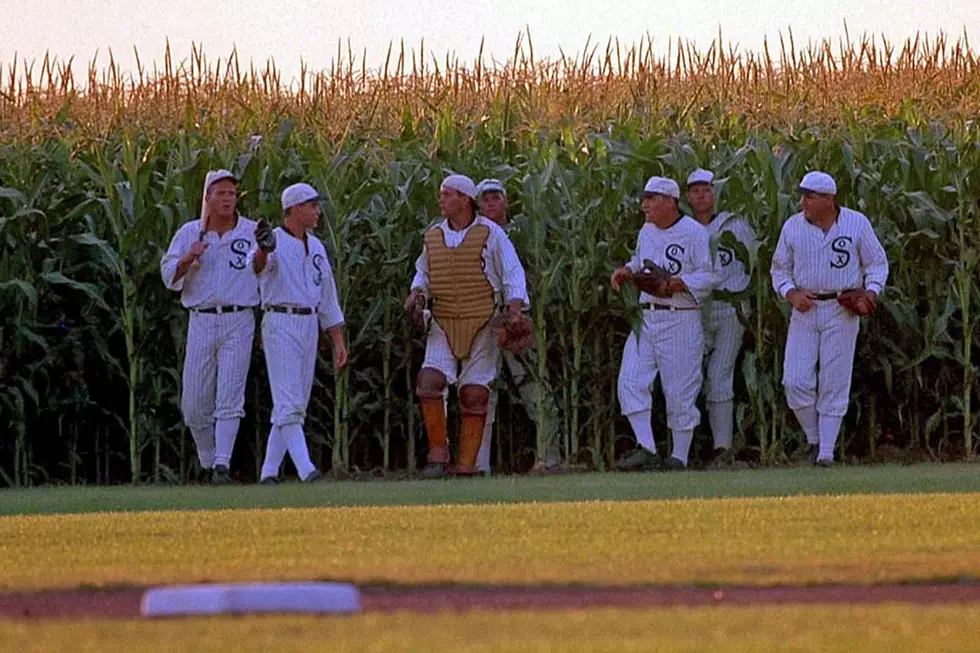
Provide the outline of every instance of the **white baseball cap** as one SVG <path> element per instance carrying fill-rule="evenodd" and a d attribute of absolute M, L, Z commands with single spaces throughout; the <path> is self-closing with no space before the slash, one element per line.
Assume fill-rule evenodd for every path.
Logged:
<path fill-rule="evenodd" d="M 834 178 L 826 173 L 818 171 L 813 171 L 805 174 L 799 185 L 800 189 L 818 193 L 833 195 L 837 195 L 837 187 Z"/>
<path fill-rule="evenodd" d="M 644 188 L 644 195 L 655 194 L 664 195 L 676 199 L 680 199 L 680 190 L 678 185 L 674 180 L 667 178 L 654 176 L 649 178 Z"/>
<path fill-rule="evenodd" d="M 228 170 L 224 169 L 217 170 L 211 170 L 207 172 L 205 183 L 205 193 L 215 184 L 220 181 L 228 179 L 233 180 L 237 185 L 238 179 L 234 174 Z"/>
<path fill-rule="evenodd" d="M 714 174 L 708 170 L 699 168 L 692 172 L 687 179 L 687 185 L 690 186 L 694 184 L 703 183 L 711 184 L 714 178 Z"/>
<path fill-rule="evenodd" d="M 295 206 L 308 202 L 322 199 L 319 193 L 311 185 L 304 183 L 297 183 L 286 188 L 283 192 L 281 197 L 282 209 L 285 211 Z"/>
<path fill-rule="evenodd" d="M 506 197 L 506 192 L 502 184 L 499 180 L 491 178 L 482 180 L 477 186 L 476 189 L 477 198 L 486 192 L 499 192 Z"/>
<path fill-rule="evenodd" d="M 472 199 L 476 199 L 477 195 L 477 189 L 472 179 L 464 175 L 458 174 L 451 174 L 441 183 L 441 188 L 447 188 L 461 193 Z"/>

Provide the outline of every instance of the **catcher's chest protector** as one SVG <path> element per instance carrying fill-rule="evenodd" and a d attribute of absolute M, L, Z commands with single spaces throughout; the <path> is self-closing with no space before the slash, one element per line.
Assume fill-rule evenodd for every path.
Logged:
<path fill-rule="evenodd" d="M 470 229 L 459 246 L 455 248 L 448 248 L 445 243 L 444 232 L 438 226 L 429 230 L 423 235 L 429 258 L 429 289 L 433 299 L 432 316 L 446 334 L 452 352 L 458 361 L 469 357 L 472 344 L 477 334 L 493 316 L 495 307 L 493 289 L 483 270 L 482 252 L 490 235 L 490 229 L 485 225 L 477 224 Z"/>

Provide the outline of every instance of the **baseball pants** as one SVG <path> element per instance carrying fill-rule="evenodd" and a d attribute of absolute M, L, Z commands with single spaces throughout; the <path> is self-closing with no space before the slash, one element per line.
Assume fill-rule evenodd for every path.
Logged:
<path fill-rule="evenodd" d="M 206 469 L 219 465 L 229 466 L 240 420 L 244 415 L 244 394 L 248 371 L 250 365 L 255 324 L 255 318 L 252 310 L 219 314 L 201 313 L 191 310 L 182 380 L 181 410 L 185 423 L 190 429 L 196 445 L 201 466 Z"/>
<path fill-rule="evenodd" d="M 317 314 L 303 315 L 266 312 L 262 324 L 262 339 L 273 400 L 272 422 L 261 478 L 277 477 L 287 450 L 302 480 L 316 469 L 311 461 L 303 429 L 315 371 L 319 333 Z"/>
<path fill-rule="evenodd" d="M 733 306 L 716 301 L 711 303 L 703 315 L 706 371 L 704 386 L 704 391 L 713 440 L 715 448 L 730 448 L 732 444 L 734 416 L 734 375 L 736 360 L 742 345 L 744 329 Z"/>

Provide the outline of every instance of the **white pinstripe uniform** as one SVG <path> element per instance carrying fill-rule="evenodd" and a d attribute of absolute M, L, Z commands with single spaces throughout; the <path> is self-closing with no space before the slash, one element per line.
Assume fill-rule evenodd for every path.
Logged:
<path fill-rule="evenodd" d="M 251 356 L 255 322 L 254 307 L 260 303 L 256 276 L 245 260 L 253 244 L 256 222 L 239 215 L 235 227 L 221 236 L 214 230 L 206 232 L 203 239 L 208 247 L 199 259 L 200 266 L 191 266 L 183 277 L 174 281 L 179 261 L 200 236 L 200 221 L 187 222 L 177 231 L 160 263 L 161 276 L 167 288 L 181 293 L 181 302 L 190 312 L 182 382 L 181 411 L 195 441 L 201 466 L 206 470 L 215 466 L 229 466 L 240 420 L 244 415 L 244 392 Z"/>
<path fill-rule="evenodd" d="M 524 271 L 511 242 L 502 228 L 494 222 L 483 216 L 477 216 L 465 229 L 458 231 L 452 229 L 447 219 L 437 225 L 443 231 L 446 247 L 452 249 L 458 247 L 472 227 L 477 224 L 486 225 L 491 231 L 482 253 L 484 272 L 493 289 L 498 304 L 521 300 L 526 308 L 529 304 Z M 447 384 L 490 386 L 496 377 L 500 353 L 497 346 L 495 329 L 487 327 L 480 331 L 474 339 L 469 358 L 458 362 L 452 353 L 445 333 L 434 319 L 430 323 L 423 368 L 437 369 L 445 376 Z M 428 294 L 429 287 L 428 270 L 428 251 L 425 247 L 416 262 L 416 272 L 411 285 L 411 290 L 421 289 Z"/>
<path fill-rule="evenodd" d="M 344 316 L 339 304 L 335 280 L 322 242 L 309 231 L 304 242 L 281 227 L 274 229 L 276 249 L 268 255 L 266 266 L 258 277 L 264 314 L 262 324 L 262 339 L 273 399 L 272 424 L 261 474 L 262 479 L 277 477 L 287 449 L 301 479 L 307 479 L 316 469 L 310 458 L 303 428 L 314 377 L 319 337 L 318 329 L 326 331 L 344 325 Z M 288 313 L 273 309 L 287 307 Z"/>
<path fill-rule="evenodd" d="M 648 424 L 652 405 L 652 384 L 661 375 L 666 401 L 667 423 L 674 437 L 673 457 L 686 464 L 692 433 L 701 420 L 696 403 L 702 381 L 703 332 L 699 306 L 713 288 L 714 278 L 708 230 L 690 216 L 682 216 L 670 227 L 662 229 L 647 221 L 639 231 L 635 253 L 627 267 L 635 273 L 642 268 L 644 259 L 649 259 L 683 280 L 689 292 L 662 298 L 640 293 L 640 304 L 647 307 L 643 312 L 643 323 L 639 334 L 631 332 L 624 349 L 618 381 L 618 392 L 622 413 L 629 417 L 640 415 Z M 648 448 L 653 443 L 641 444 Z"/>
<path fill-rule="evenodd" d="M 744 329 L 738 318 L 735 305 L 716 299 L 707 299 L 702 310 L 706 357 L 705 396 L 715 449 L 726 449 L 732 447 L 733 421 L 733 381 L 736 359 L 741 348 Z M 715 259 L 716 289 L 733 293 L 745 290 L 751 280 L 741 261 L 736 258 L 734 252 L 719 243 Z M 719 212 L 706 226 L 713 240 L 720 239 L 724 233 L 730 233 L 740 242 L 748 246 L 755 241 L 755 233 L 746 219 L 728 212 Z"/>
<path fill-rule="evenodd" d="M 861 319 L 845 309 L 833 298 L 814 301 L 814 306 L 804 313 L 792 310 L 785 352 L 783 379 L 788 405 L 797 415 L 809 444 L 819 444 L 818 460 L 832 460 L 840 425 L 848 407 L 853 361 Z M 773 289 L 784 299 L 794 288 L 823 295 L 861 287 L 880 294 L 886 282 L 889 270 L 886 255 L 867 217 L 856 211 L 841 207 L 836 221 L 827 233 L 808 221 L 802 212 L 792 215 L 784 225 L 773 257 L 771 273 Z"/>

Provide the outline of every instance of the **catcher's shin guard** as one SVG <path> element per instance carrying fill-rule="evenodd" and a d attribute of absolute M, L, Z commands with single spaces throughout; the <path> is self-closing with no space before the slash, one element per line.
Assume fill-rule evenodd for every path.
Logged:
<path fill-rule="evenodd" d="M 456 471 L 456 475 L 473 475 L 477 473 L 476 464 L 478 454 L 482 441 L 484 427 L 487 416 L 489 399 L 489 389 L 483 386 L 473 385 L 466 385 L 460 389 L 460 400 L 462 411 L 461 429 L 459 451 Z"/>
<path fill-rule="evenodd" d="M 429 446 L 427 462 L 431 464 L 444 464 L 449 462 L 449 454 L 447 438 L 447 420 L 442 399 L 422 398 L 421 402 L 422 410 Z"/>

